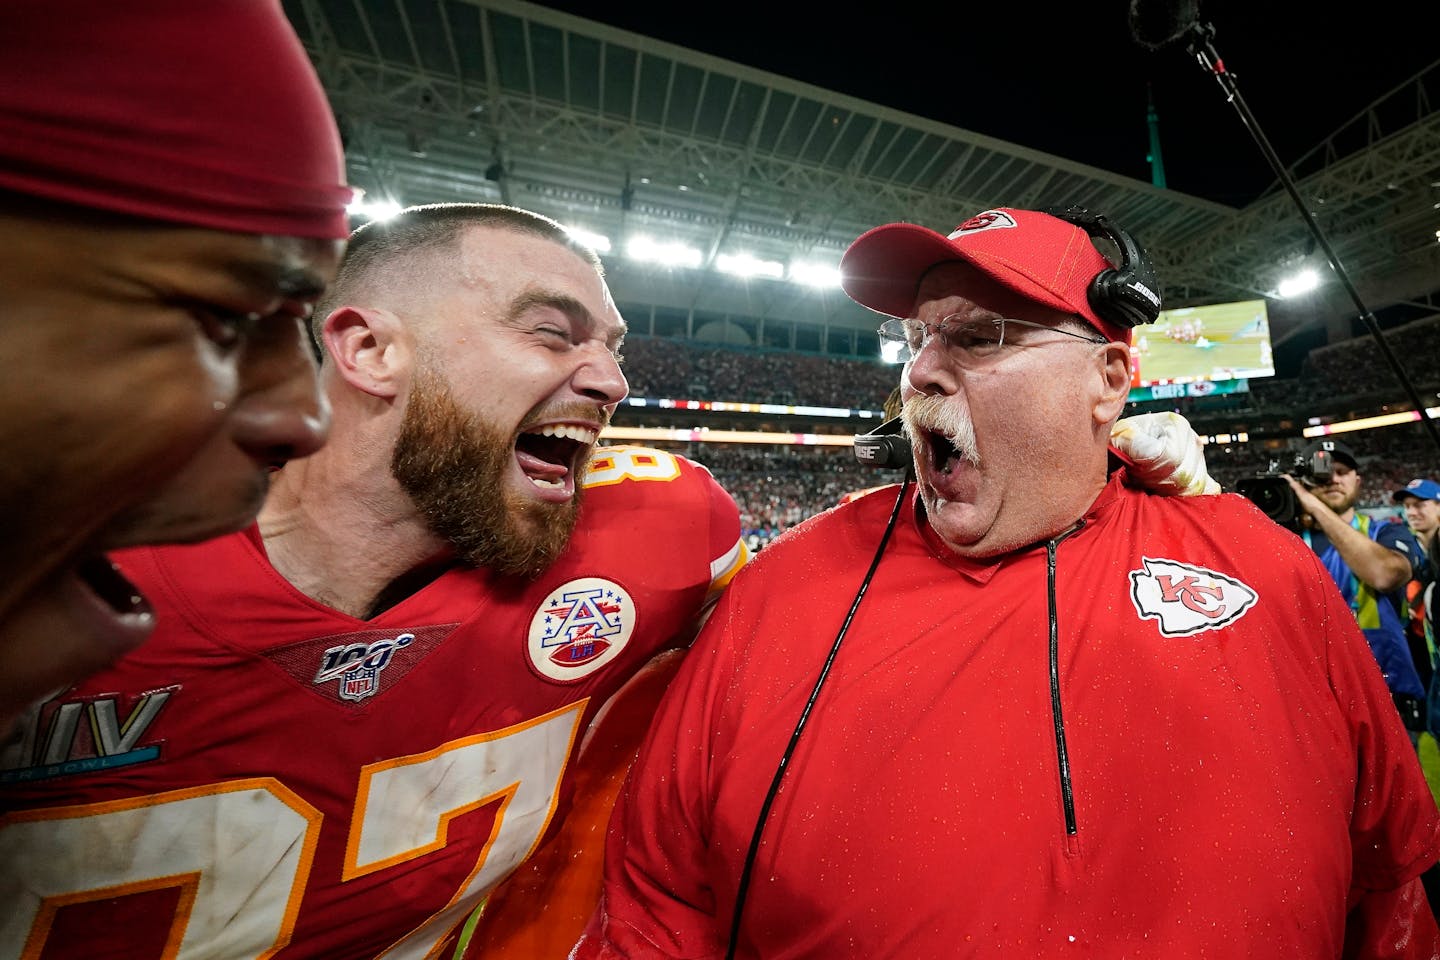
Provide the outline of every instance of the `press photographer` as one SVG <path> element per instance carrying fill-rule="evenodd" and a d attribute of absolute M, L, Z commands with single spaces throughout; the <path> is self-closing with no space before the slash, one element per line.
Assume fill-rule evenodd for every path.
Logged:
<path fill-rule="evenodd" d="M 1359 463 L 1353 449 L 1341 442 L 1325 438 L 1310 445 L 1297 461 L 1310 472 L 1305 484 L 1291 474 L 1283 474 L 1298 511 L 1298 530 L 1326 568 L 1350 606 L 1371 647 L 1413 741 L 1425 729 L 1424 690 L 1406 638 L 1404 626 L 1404 585 L 1425 570 L 1424 552 L 1404 523 L 1385 522 L 1355 511 L 1361 487 Z M 1328 479 L 1322 472 L 1328 459 Z M 1316 463 L 1322 466 L 1320 474 L 1314 471 Z"/>
<path fill-rule="evenodd" d="M 1271 519 L 1298 534 L 1309 525 L 1308 516 L 1301 508 L 1295 493 L 1291 488 L 1291 477 L 1312 488 L 1324 486 L 1330 482 L 1333 459 L 1331 450 L 1321 448 L 1312 452 L 1295 454 L 1288 468 L 1279 460 L 1272 460 L 1267 471 L 1238 481 L 1235 488 L 1236 492 L 1252 501 Z"/>

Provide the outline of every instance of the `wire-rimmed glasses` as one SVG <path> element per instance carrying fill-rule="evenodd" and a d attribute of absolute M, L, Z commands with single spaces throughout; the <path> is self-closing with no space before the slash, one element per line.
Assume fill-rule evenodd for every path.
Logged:
<path fill-rule="evenodd" d="M 1085 342 L 1100 345 L 1110 342 L 1105 338 L 1089 336 L 1061 328 L 1014 318 L 988 318 L 960 320 L 954 314 L 933 322 L 924 322 L 917 319 L 889 319 L 882 323 L 877 332 L 880 340 L 882 357 L 886 362 L 905 363 L 911 361 L 938 333 L 948 354 L 961 364 L 972 366 L 994 361 L 1005 352 L 1005 347 L 1022 345 L 1012 334 L 1007 342 L 1006 331 L 1007 324 L 1057 333 Z"/>

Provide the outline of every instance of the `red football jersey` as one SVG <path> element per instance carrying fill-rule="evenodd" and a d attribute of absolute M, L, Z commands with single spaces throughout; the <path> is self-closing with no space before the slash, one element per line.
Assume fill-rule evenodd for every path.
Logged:
<path fill-rule="evenodd" d="M 1417 876 L 1440 856 L 1440 818 L 1375 660 L 1333 582 L 1303 543 L 1238 496 L 1167 498 L 1127 490 L 1115 479 L 1070 534 L 996 558 L 968 561 L 947 550 L 908 502 L 846 635 L 774 799 L 753 866 L 735 956 L 821 960 L 864 958 L 1434 958 L 1440 941 Z M 867 495 L 786 532 L 734 581 L 668 688 L 610 823 L 602 903 L 575 958 L 590 960 L 724 957 L 747 850 L 782 754 L 871 562 L 894 495 Z"/>
<path fill-rule="evenodd" d="M 195 546 L 135 550 L 117 558 L 160 614 L 156 635 L 133 655 L 32 711 L 0 756 L 0 956 L 34 958 L 418 958 L 435 956 L 482 897 L 534 850 L 563 808 L 571 760 L 600 705 L 658 652 L 685 640 L 690 620 L 745 560 L 736 507 L 705 470 L 672 454 L 636 447 L 598 449 L 586 477 L 586 502 L 570 547 L 535 581 L 455 568 L 372 620 L 350 618 L 299 593 L 269 565 L 256 529 Z"/>

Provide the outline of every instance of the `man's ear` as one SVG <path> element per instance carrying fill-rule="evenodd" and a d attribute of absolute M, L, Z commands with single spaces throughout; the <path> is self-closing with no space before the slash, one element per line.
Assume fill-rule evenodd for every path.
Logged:
<path fill-rule="evenodd" d="M 321 328 L 321 337 L 330 360 L 340 377 L 356 389 L 379 398 L 394 399 L 399 395 L 408 369 L 410 353 L 400 319 L 386 310 L 342 305 L 327 316 Z"/>
<path fill-rule="evenodd" d="M 1108 426 L 1122 415 L 1129 395 L 1131 379 L 1130 370 L 1130 351 L 1126 344 L 1112 341 L 1102 348 L 1098 362 L 1101 387 L 1095 403 L 1094 415 L 1096 423 Z"/>

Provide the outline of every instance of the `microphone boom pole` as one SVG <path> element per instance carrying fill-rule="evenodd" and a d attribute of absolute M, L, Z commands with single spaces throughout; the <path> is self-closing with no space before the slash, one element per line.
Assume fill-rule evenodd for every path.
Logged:
<path fill-rule="evenodd" d="M 1374 315 L 1367 307 L 1291 177 L 1275 152 L 1213 45 L 1214 25 L 1196 20 L 1183 33 L 1188 51 L 1194 56 L 1202 69 L 1216 78 L 1230 103 L 1234 105 L 1243 123 L 1254 139 L 1282 185 L 1300 211 L 1307 227 L 1359 312 L 1359 317 L 1368 329 L 1419 415 L 1421 422 L 1436 446 L 1440 449 L 1440 432 L 1415 387 L 1383 335 Z"/>

